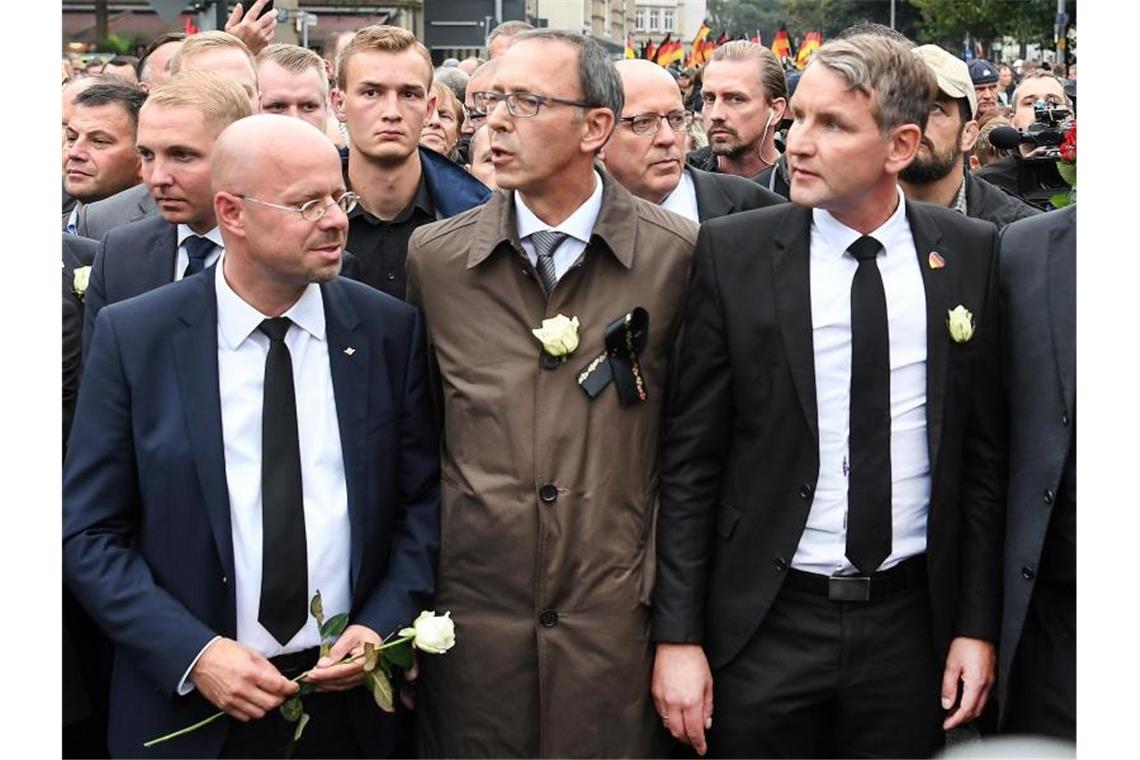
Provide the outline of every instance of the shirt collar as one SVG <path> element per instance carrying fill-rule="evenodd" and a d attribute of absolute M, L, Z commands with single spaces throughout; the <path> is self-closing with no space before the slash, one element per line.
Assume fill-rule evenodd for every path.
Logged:
<path fill-rule="evenodd" d="M 845 225 L 823 208 L 812 208 L 812 228 L 821 235 L 826 245 L 824 250 L 837 258 L 845 254 L 850 246 L 863 235 L 859 232 Z M 898 234 L 906 219 L 906 200 L 901 188 L 896 184 L 898 204 L 889 218 L 878 228 L 868 234 L 878 240 L 883 247 L 885 255 L 890 252 L 888 242 Z"/>
<path fill-rule="evenodd" d="M 249 304 L 233 291 L 226 280 L 223 263 L 218 269 L 215 278 L 219 328 L 229 350 L 236 350 L 259 326 L 267 317 Z M 288 317 L 293 323 L 310 334 L 313 338 L 323 341 L 325 337 L 325 318 L 322 295 L 318 284 L 310 283 L 295 303 L 282 316 Z"/>
<path fill-rule="evenodd" d="M 956 210 L 964 216 L 968 216 L 966 188 L 965 178 L 964 177 L 951 208 Z"/>
<path fill-rule="evenodd" d="M 513 193 L 516 215 L 516 222 L 519 239 L 523 240 L 533 233 L 549 229 L 564 233 L 588 245 L 602 206 L 602 178 L 594 170 L 595 186 L 590 196 L 568 217 L 560 224 L 552 228 L 538 217 L 526 204 L 519 192 Z"/>
<path fill-rule="evenodd" d="M 182 246 L 187 238 L 198 235 L 185 224 L 179 223 L 177 226 L 177 237 L 178 245 Z M 219 228 L 216 226 L 205 234 L 200 236 L 207 238 L 217 246 L 224 249 L 224 241 L 221 235 Z"/>
<path fill-rule="evenodd" d="M 434 219 L 436 215 L 436 209 L 425 175 L 422 171 L 413 200 L 391 220 L 381 220 L 365 210 L 363 204 L 358 202 L 355 208 L 347 215 L 350 220 L 362 216 L 372 224 L 399 224 L 408 221 L 417 209 L 422 213 Z M 346 157 L 344 165 L 344 177 L 346 185 L 350 189 Z"/>

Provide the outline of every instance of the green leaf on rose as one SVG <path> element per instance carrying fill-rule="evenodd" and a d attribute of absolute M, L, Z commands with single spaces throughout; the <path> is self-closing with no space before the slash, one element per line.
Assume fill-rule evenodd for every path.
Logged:
<path fill-rule="evenodd" d="M 393 664 L 405 670 L 410 669 L 413 663 L 412 648 L 412 641 L 406 641 L 402 643 L 383 650 L 384 657 Z"/>
<path fill-rule="evenodd" d="M 315 618 L 317 622 L 318 628 L 322 627 L 324 623 L 324 615 L 321 595 L 319 589 L 318 589 L 312 598 L 310 605 L 310 615 Z"/>
<path fill-rule="evenodd" d="M 310 715 L 306 713 L 302 713 L 299 717 L 294 733 L 292 741 L 295 742 L 301 738 L 302 734 L 310 719 Z"/>
<path fill-rule="evenodd" d="M 294 722 L 298 720 L 303 713 L 303 706 L 300 697 L 300 693 L 289 698 L 280 706 L 279 710 L 283 718 L 290 722 Z"/>
<path fill-rule="evenodd" d="M 341 613 L 334 616 L 325 622 L 320 626 L 320 633 L 322 640 L 334 640 L 341 635 L 347 626 L 348 622 L 348 613 Z"/>
<path fill-rule="evenodd" d="M 388 676 L 384 674 L 382 670 L 374 670 L 365 675 L 367 680 L 371 682 L 368 684 L 376 703 L 383 711 L 390 713 L 395 712 L 394 703 L 394 695 L 392 686 Z"/>
<path fill-rule="evenodd" d="M 318 687 L 313 683 L 303 680 L 299 682 L 300 689 L 297 696 L 304 696 L 311 693 L 316 692 Z"/>
<path fill-rule="evenodd" d="M 1062 161 L 1058 161 L 1056 165 L 1060 175 L 1069 186 L 1076 186 L 1076 165 L 1074 164 L 1066 163 Z"/>
<path fill-rule="evenodd" d="M 1050 197 L 1049 201 L 1052 206 L 1056 209 L 1064 208 L 1072 203 L 1071 193 L 1065 192 L 1063 193 L 1057 193 Z"/>
<path fill-rule="evenodd" d="M 374 644 L 370 642 L 364 643 L 364 654 L 363 671 L 372 671 L 376 667 L 378 659 L 377 652 Z"/>

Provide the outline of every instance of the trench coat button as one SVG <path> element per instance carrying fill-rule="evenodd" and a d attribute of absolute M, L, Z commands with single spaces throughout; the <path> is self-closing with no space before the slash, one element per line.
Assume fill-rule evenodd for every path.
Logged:
<path fill-rule="evenodd" d="M 228 577 L 223 576 L 222 580 L 222 584 L 225 585 L 228 583 Z"/>
<path fill-rule="evenodd" d="M 539 496 L 542 502 L 549 504 L 553 504 L 557 499 L 557 488 L 552 484 L 544 484 L 539 490 Z"/>
<path fill-rule="evenodd" d="M 543 351 L 541 355 L 540 360 L 540 366 L 545 370 L 554 370 L 561 366 L 562 362 L 559 358 Z"/>
<path fill-rule="evenodd" d="M 1061 420 L 1062 425 L 1067 426 L 1070 424 L 1070 419 L 1067 413 L 1063 413 Z"/>
<path fill-rule="evenodd" d="M 787 568 L 787 564 L 786 560 L 782 557 L 777 556 L 774 560 L 774 564 L 777 570 L 782 572 Z"/>
<path fill-rule="evenodd" d="M 545 609 L 541 611 L 539 618 L 540 623 L 545 627 L 549 628 L 557 625 L 558 619 L 558 615 L 556 611 L 552 609 Z"/>
<path fill-rule="evenodd" d="M 396 273 L 392 272 L 388 272 L 386 276 L 387 280 L 392 281 L 396 280 L 398 278 L 397 277 Z"/>
<path fill-rule="evenodd" d="M 1054 501 L 1054 493 L 1052 489 L 1047 489 L 1044 493 L 1044 499 L 1045 503 L 1051 505 Z"/>
<path fill-rule="evenodd" d="M 1021 574 L 1024 579 L 1028 581 L 1033 580 L 1035 576 L 1035 572 L 1032 568 L 1028 566 L 1024 566 L 1021 570 Z"/>
<path fill-rule="evenodd" d="M 800 497 L 805 500 L 810 498 L 812 494 L 812 486 L 809 484 L 805 484 L 800 487 L 799 492 Z"/>

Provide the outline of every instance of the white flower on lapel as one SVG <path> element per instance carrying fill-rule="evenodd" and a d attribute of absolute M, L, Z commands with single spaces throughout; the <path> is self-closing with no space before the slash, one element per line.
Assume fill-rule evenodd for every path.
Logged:
<path fill-rule="evenodd" d="M 91 266 L 85 266 L 77 268 L 73 272 L 73 290 L 80 299 L 84 298 L 88 284 L 91 270 Z"/>
<path fill-rule="evenodd" d="M 958 343 L 964 343 L 968 341 L 973 337 L 975 330 L 974 319 L 972 313 L 963 306 L 961 304 L 952 310 L 948 311 L 948 317 L 947 322 L 950 335 L 953 340 Z"/>
<path fill-rule="evenodd" d="M 579 322 L 577 317 L 569 318 L 561 314 L 552 318 L 544 319 L 541 327 L 532 330 L 532 334 L 541 342 L 546 353 L 556 357 L 565 357 L 574 352 L 578 346 L 578 332 Z"/>

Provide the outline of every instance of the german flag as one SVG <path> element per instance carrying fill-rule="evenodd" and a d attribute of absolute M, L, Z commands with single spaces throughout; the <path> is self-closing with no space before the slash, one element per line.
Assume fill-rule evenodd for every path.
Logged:
<path fill-rule="evenodd" d="M 671 39 L 671 32 L 657 49 L 656 62 L 661 66 L 666 68 L 675 63 L 679 63 L 683 62 L 685 55 L 683 45 L 680 41 L 675 41 Z"/>
<path fill-rule="evenodd" d="M 715 40 L 710 39 L 711 33 L 711 29 L 707 24 L 707 22 L 703 22 L 693 40 L 690 54 L 686 63 L 686 68 L 696 68 L 702 65 L 711 55 L 716 46 Z"/>
<path fill-rule="evenodd" d="M 795 65 L 798 70 L 803 70 L 810 61 L 811 57 L 822 46 L 822 36 L 820 32 L 816 31 L 812 31 L 807 34 L 802 41 L 797 54 Z"/>
<path fill-rule="evenodd" d="M 627 36 L 625 40 L 624 59 L 633 59 L 637 57 L 632 38 Z"/>
<path fill-rule="evenodd" d="M 646 42 L 643 45 L 641 53 L 641 58 L 645 60 L 655 61 L 657 49 L 651 38 L 647 38 Z"/>
<path fill-rule="evenodd" d="M 791 55 L 791 50 L 790 39 L 786 27 L 782 24 L 775 36 L 771 48 L 776 57 L 780 59 L 788 59 Z"/>

